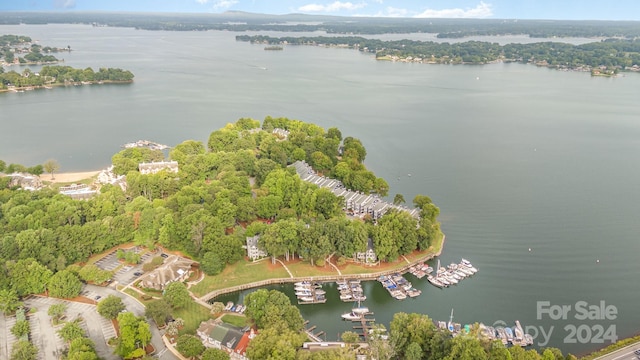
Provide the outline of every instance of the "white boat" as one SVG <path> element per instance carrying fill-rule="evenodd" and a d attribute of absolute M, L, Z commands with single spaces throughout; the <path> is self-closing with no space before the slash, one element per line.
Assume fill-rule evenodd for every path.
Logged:
<path fill-rule="evenodd" d="M 341 294 L 340 296 L 340 300 L 345 301 L 347 300 L 351 300 L 352 299 L 352 295 L 350 294 Z"/>
<path fill-rule="evenodd" d="M 360 306 L 352 309 L 352 312 L 358 314 L 364 314 L 369 313 L 369 311 L 368 307 Z"/>
<path fill-rule="evenodd" d="M 299 301 L 306 302 L 313 302 L 315 300 L 313 296 L 301 296 L 303 297 L 299 297 Z"/>
<path fill-rule="evenodd" d="M 470 276 L 474 274 L 470 269 L 463 267 L 462 267 L 457 270 L 463 273 L 468 276 Z"/>
<path fill-rule="evenodd" d="M 345 320 L 357 320 L 361 318 L 362 316 L 353 312 L 349 312 L 341 315 L 341 317 Z"/>
<path fill-rule="evenodd" d="M 319 289 L 317 289 L 314 291 L 316 295 L 322 295 L 326 294 L 326 291 Z"/>
<path fill-rule="evenodd" d="M 431 284 L 442 289 L 445 285 L 436 278 L 430 275 L 429 275 L 427 279 Z"/>
<path fill-rule="evenodd" d="M 398 292 L 394 294 L 393 297 L 398 300 L 402 300 L 406 299 L 407 295 L 402 292 Z"/>
<path fill-rule="evenodd" d="M 311 291 L 296 291 L 295 294 L 298 297 L 302 297 L 309 296 L 313 295 Z"/>
<path fill-rule="evenodd" d="M 353 308 L 352 311 L 353 313 L 360 314 L 364 314 L 369 313 L 369 311 L 368 307 L 362 306 L 361 305 L 361 301 L 358 301 L 358 306 Z"/>

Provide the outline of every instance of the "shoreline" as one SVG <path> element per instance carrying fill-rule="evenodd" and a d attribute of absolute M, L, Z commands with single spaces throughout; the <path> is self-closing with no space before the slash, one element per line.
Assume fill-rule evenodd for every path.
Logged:
<path fill-rule="evenodd" d="M 434 253 L 429 253 L 418 259 L 399 267 L 394 268 L 390 270 L 385 270 L 373 273 L 350 274 L 338 275 L 308 276 L 284 278 L 274 278 L 256 282 L 248 283 L 211 291 L 198 298 L 202 302 L 207 303 L 219 296 L 226 294 L 249 289 L 259 287 L 275 284 L 291 283 L 301 281 L 312 281 L 327 282 L 339 280 L 354 279 L 358 279 L 367 281 L 376 279 L 380 276 L 396 273 L 406 273 L 410 267 L 416 264 L 430 260 L 441 255 L 446 239 L 446 235 L 442 232 L 442 239 L 440 243 L 440 248 Z"/>
<path fill-rule="evenodd" d="M 82 180 L 86 180 L 94 177 L 99 174 L 103 170 L 93 170 L 95 171 L 75 172 L 70 172 L 54 173 L 53 175 L 54 179 L 51 178 L 51 174 L 45 173 L 39 176 L 41 181 L 45 182 L 56 183 L 60 183 L 77 182 Z"/>
<path fill-rule="evenodd" d="M 42 85 L 33 85 L 3 89 L 0 88 L 0 93 L 13 92 L 21 92 L 34 90 L 41 89 L 51 89 L 57 87 L 81 86 L 88 85 L 95 85 L 118 84 L 128 84 L 133 83 L 133 80 L 104 80 L 100 81 L 96 81 L 64 83 L 58 83 Z"/>

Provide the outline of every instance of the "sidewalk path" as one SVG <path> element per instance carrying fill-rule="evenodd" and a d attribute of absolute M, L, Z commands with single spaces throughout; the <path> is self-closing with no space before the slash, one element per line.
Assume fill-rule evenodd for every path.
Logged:
<path fill-rule="evenodd" d="M 294 278 L 293 274 L 291 272 L 285 264 L 280 259 L 276 259 L 276 261 L 280 263 L 285 269 L 288 273 L 291 278 Z"/>

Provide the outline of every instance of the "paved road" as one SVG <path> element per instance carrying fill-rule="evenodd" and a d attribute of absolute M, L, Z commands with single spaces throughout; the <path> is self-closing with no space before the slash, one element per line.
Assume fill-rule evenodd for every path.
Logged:
<path fill-rule="evenodd" d="M 128 310 L 135 314 L 137 316 L 144 316 L 145 308 L 142 304 L 127 295 L 109 287 L 103 287 L 92 285 L 86 285 L 85 290 L 98 294 L 103 298 L 109 295 L 114 295 L 120 297 Z M 166 351 L 166 347 L 163 342 L 161 337 L 162 335 L 155 325 L 155 324 L 151 322 L 150 327 L 152 334 L 152 343 L 156 351 L 156 355 L 159 359 L 168 360 L 178 360 L 170 351 Z"/>
<path fill-rule="evenodd" d="M 633 344 L 603 356 L 596 358 L 596 360 L 635 360 L 640 358 L 640 357 L 634 354 L 634 351 L 640 349 L 640 341 Z"/>

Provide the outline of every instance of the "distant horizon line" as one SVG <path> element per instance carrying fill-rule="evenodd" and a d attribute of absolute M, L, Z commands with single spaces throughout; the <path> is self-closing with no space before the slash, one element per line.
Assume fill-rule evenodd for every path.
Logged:
<path fill-rule="evenodd" d="M 294 13 L 285 13 L 281 14 L 271 13 L 262 13 L 237 10 L 229 10 L 222 12 L 186 12 L 164 11 L 130 11 L 125 10 L 121 11 L 115 10 L 55 10 L 0 10 L 0 12 L 5 14 L 12 13 L 48 14 L 52 13 L 57 14 L 91 14 L 95 13 L 104 14 L 132 14 L 165 15 L 169 14 L 178 15 L 211 16 L 221 16 L 239 14 L 280 17 L 293 16 L 301 16 L 313 18 L 334 18 L 355 19 L 414 20 L 438 20 L 471 21 L 560 21 L 583 22 L 640 22 L 640 19 L 635 20 L 629 19 L 573 19 L 551 18 L 487 18 L 423 17 L 389 16 L 361 15 L 342 15 L 320 14 Z"/>

